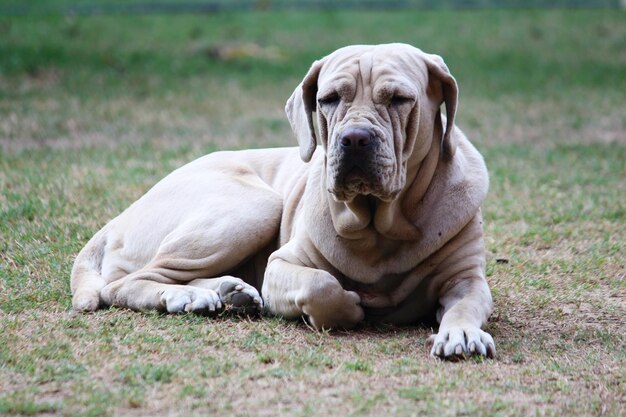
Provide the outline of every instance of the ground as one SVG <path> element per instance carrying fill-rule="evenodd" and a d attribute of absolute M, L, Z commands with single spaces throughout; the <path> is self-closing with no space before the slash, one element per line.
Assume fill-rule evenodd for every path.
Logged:
<path fill-rule="evenodd" d="M 626 411 L 625 289 L 626 101 L 626 13 L 619 11 L 421 11 L 309 13 L 275 12 L 161 16 L 0 16 L 0 329 L 0 415 L 114 415 L 220 415 L 253 416 L 369 415 L 622 416 Z M 296 144 L 283 112 L 284 103 L 313 60 L 345 44 L 402 41 L 442 55 L 461 86 L 458 123 L 486 158 L 492 185 L 483 209 L 488 257 L 487 273 L 496 306 L 487 328 L 497 341 L 497 359 L 448 363 L 429 358 L 424 344 L 433 329 L 425 326 L 402 327 L 364 326 L 348 332 L 314 332 L 302 322 L 269 318 L 175 316 L 110 309 L 90 314 L 73 314 L 68 280 L 73 260 L 90 236 L 171 170 L 208 152 L 226 148 L 278 146 Z"/>

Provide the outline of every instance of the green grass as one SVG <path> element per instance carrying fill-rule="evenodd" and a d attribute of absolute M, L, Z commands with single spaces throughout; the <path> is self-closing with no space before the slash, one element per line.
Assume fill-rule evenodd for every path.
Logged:
<path fill-rule="evenodd" d="M 0 18 L 0 380 L 0 415 L 133 415 L 439 415 L 552 416 L 623 415 L 626 356 L 624 334 L 625 288 L 626 102 L 626 13 L 614 11 L 592 11 L 325 13 L 303 14 L 283 12 L 194 16 L 29 16 Z M 428 358 L 424 343 L 431 329 L 364 326 L 352 332 L 315 333 L 301 323 L 269 318 L 259 320 L 142 314 L 113 309 L 82 316 L 70 313 L 69 275 L 74 257 L 94 232 L 174 168 L 215 149 L 295 144 L 282 110 L 284 103 L 313 60 L 344 44 L 403 41 L 443 55 L 461 87 L 459 123 L 485 156 L 491 175 L 491 190 L 484 207 L 488 275 L 496 306 L 488 327 L 497 342 L 498 358 L 492 361 L 472 360 L 465 363 L 441 363 Z M 254 53 L 243 52 L 233 59 L 220 59 L 210 52 L 220 45 L 257 45 Z"/>

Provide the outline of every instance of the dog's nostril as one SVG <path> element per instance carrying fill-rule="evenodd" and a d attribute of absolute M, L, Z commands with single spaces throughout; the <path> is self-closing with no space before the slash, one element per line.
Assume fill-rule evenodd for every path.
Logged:
<path fill-rule="evenodd" d="M 357 128 L 351 128 L 344 131 L 340 139 L 340 143 L 343 148 L 361 148 L 369 146 L 371 143 L 371 135 L 369 131 L 365 129 Z"/>
<path fill-rule="evenodd" d="M 350 138 L 345 136 L 344 135 L 341 139 L 341 146 L 344 147 L 350 147 L 352 146 L 352 142 Z"/>

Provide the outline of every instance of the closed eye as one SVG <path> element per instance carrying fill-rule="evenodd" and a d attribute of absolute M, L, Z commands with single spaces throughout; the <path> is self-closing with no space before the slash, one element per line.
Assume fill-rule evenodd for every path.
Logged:
<path fill-rule="evenodd" d="M 394 95 L 390 101 L 390 105 L 396 107 L 411 103 L 415 100 L 414 99 L 410 97 L 399 95 Z"/>
<path fill-rule="evenodd" d="M 319 104 L 322 105 L 334 105 L 338 104 L 340 100 L 340 96 L 335 92 L 328 94 L 319 99 L 318 100 Z"/>

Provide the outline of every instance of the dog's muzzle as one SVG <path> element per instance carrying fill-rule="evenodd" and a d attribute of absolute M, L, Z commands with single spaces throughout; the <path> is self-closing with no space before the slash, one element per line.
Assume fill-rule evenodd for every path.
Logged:
<path fill-rule="evenodd" d="M 381 144 L 373 132 L 364 128 L 360 128 L 350 127 L 345 129 L 338 138 L 337 143 L 338 147 L 335 183 L 338 188 L 350 194 L 369 194 L 380 186 L 379 170 L 376 164 L 377 147 Z"/>

